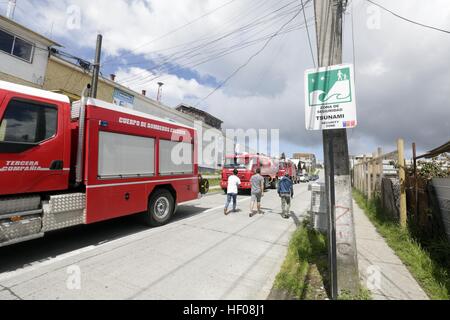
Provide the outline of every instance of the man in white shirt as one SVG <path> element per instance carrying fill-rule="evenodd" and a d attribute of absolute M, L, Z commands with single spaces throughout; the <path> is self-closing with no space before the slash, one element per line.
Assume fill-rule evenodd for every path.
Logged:
<path fill-rule="evenodd" d="M 235 169 L 234 168 L 233 174 L 228 178 L 227 189 L 227 199 L 224 210 L 224 214 L 226 215 L 230 212 L 228 212 L 228 207 L 231 201 L 232 199 L 233 201 L 233 212 L 237 211 L 236 210 L 237 201 L 238 187 L 241 183 L 241 182 L 237 175 L 239 170 Z"/>

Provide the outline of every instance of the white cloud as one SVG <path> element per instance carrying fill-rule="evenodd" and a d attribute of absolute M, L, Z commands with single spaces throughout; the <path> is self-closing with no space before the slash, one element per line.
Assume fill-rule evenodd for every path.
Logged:
<path fill-rule="evenodd" d="M 359 123 L 358 128 L 349 132 L 350 150 L 354 153 L 373 151 L 378 145 L 389 147 L 400 137 L 418 142 L 424 148 L 430 148 L 449 139 L 449 97 L 450 85 L 448 55 L 450 44 L 448 35 L 408 23 L 380 10 L 379 29 L 367 29 L 367 22 L 370 17 L 367 10 L 368 2 L 364 0 L 354 0 L 357 102 Z M 122 54 L 131 48 L 138 48 L 132 52 L 159 60 L 160 50 L 189 42 L 192 47 L 198 39 L 214 38 L 234 28 L 244 25 L 291 1 L 288 0 L 254 0 L 236 1 L 191 25 L 157 41 L 150 41 L 229 1 L 195 0 L 138 0 L 130 1 L 48 0 L 35 5 L 37 0 L 24 0 L 19 2 L 22 11 L 33 14 L 33 19 L 23 15 L 22 20 L 38 31 L 47 33 L 53 23 L 53 35 L 71 44 L 72 48 L 93 48 L 98 30 L 104 34 L 104 50 L 109 56 L 105 60 L 121 56 L 114 64 L 139 58 Z M 303 71 L 312 65 L 305 31 L 301 30 L 274 39 L 267 49 L 200 106 L 225 121 L 225 125 L 230 127 L 281 128 L 281 139 L 293 150 L 295 144 L 299 150 L 316 147 L 321 144 L 320 133 L 307 132 L 304 128 L 303 101 Z M 163 71 L 161 77 L 152 82 L 146 65 L 116 65 L 118 81 L 134 76 L 134 81 L 127 84 L 139 91 L 145 88 L 149 95 L 156 95 L 157 81 L 163 80 L 163 102 L 175 107 L 181 100 L 195 105 L 199 97 L 205 97 L 213 88 L 176 71 L 171 72 Z M 450 2 L 446 0 L 421 1 L 417 0 L 376 1 L 409 19 L 450 30 Z M 191 71 L 203 79 L 211 76 L 220 81 L 229 75 L 264 43 L 195 67 Z M 66 11 L 68 4 L 80 5 L 82 16 L 81 30 L 66 30 Z M 351 17 L 346 14 L 344 34 L 344 62 L 352 62 Z M 219 50 L 246 40 L 246 35 L 217 42 L 213 48 Z M 288 16 L 275 23 L 265 25 L 266 30 L 260 29 L 261 35 L 276 30 Z M 203 50 L 192 58 L 185 52 L 181 64 L 188 60 L 204 58 L 207 52 Z M 311 27 L 311 38 L 315 39 L 315 28 Z M 302 22 L 301 14 L 294 23 Z M 310 8 L 306 15 L 313 16 Z"/>
<path fill-rule="evenodd" d="M 372 76 L 376 77 L 384 75 L 388 70 L 382 61 L 376 61 L 372 62 L 369 62 L 367 65 L 363 66 L 359 69 L 359 73 L 368 76 Z"/>

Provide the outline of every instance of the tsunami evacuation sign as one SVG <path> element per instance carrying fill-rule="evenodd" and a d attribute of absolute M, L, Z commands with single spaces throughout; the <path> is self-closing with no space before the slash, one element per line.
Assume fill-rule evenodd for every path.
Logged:
<path fill-rule="evenodd" d="M 353 66 L 349 64 L 342 64 L 316 69 L 310 69 L 305 72 L 305 121 L 307 130 L 320 130 L 350 128 L 354 128 L 357 123 L 356 115 L 355 92 Z"/>

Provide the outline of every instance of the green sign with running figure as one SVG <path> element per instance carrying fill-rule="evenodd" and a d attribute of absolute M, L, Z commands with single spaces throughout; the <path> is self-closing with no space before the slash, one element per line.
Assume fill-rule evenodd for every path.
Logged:
<path fill-rule="evenodd" d="M 305 72 L 305 115 L 306 129 L 311 130 L 320 130 L 349 128 L 353 128 L 357 125 L 356 114 L 355 93 L 353 69 L 353 65 L 345 64 L 316 69 L 310 69 Z"/>

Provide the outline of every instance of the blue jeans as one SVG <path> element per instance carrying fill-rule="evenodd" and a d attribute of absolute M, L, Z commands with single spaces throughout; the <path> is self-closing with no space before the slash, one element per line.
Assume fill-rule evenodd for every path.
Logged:
<path fill-rule="evenodd" d="M 286 194 L 282 193 L 281 195 L 280 193 L 281 200 L 282 214 L 284 215 L 288 215 L 290 214 L 291 196 L 290 194 Z"/>
<path fill-rule="evenodd" d="M 235 193 L 229 193 L 231 194 L 227 194 L 227 198 L 225 206 L 225 209 L 228 209 L 229 205 L 232 199 L 233 201 L 233 210 L 236 210 L 237 200 L 237 194 Z"/>

